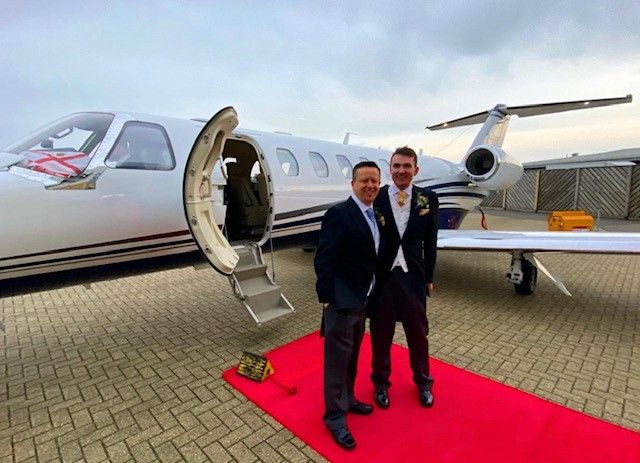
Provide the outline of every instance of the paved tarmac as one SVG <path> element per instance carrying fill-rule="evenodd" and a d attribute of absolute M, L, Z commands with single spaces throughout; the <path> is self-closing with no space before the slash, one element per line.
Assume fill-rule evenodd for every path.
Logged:
<path fill-rule="evenodd" d="M 53 461 L 323 461 L 315 452 L 221 380 L 221 372 L 238 362 L 242 350 L 264 352 L 318 329 L 321 311 L 314 292 L 313 254 L 294 249 L 276 253 L 276 279 L 298 312 L 257 328 L 241 304 L 234 299 L 227 280 L 211 271 L 180 268 L 83 285 L 84 280 L 59 288 L 32 280 L 24 285 L 0 287 L 0 462 Z M 574 293 L 573 299 L 565 296 L 541 275 L 535 295 L 518 297 L 504 279 L 511 258 L 506 254 L 447 251 L 439 254 L 436 293 L 429 305 L 431 354 L 437 358 L 593 416 L 640 432 L 640 257 L 625 256 L 571 255 L 551 254 L 538 256 Z M 544 215 L 488 211 L 489 225 L 497 229 L 544 228 Z M 463 228 L 477 228 L 480 215 L 472 214 L 466 220 Z M 627 231 L 640 231 L 640 222 L 616 223 Z M 402 330 L 398 328 L 396 342 L 406 345 Z"/>

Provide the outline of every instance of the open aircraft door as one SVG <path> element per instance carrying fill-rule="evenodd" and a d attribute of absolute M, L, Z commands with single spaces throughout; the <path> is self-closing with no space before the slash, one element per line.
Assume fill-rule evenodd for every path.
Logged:
<path fill-rule="evenodd" d="M 213 168 L 220 157 L 224 147 L 225 141 L 238 124 L 237 112 L 231 107 L 227 107 L 215 114 L 207 123 L 197 138 L 187 160 L 183 183 L 183 199 L 188 225 L 198 247 L 214 269 L 225 275 L 230 275 L 234 270 L 239 259 L 238 255 L 233 249 L 216 222 L 212 202 L 212 176 Z"/>
<path fill-rule="evenodd" d="M 190 230 L 199 249 L 213 268 L 224 275 L 228 276 L 235 295 L 244 304 L 256 323 L 260 324 L 295 311 L 269 275 L 258 242 L 250 242 L 232 246 L 223 232 L 224 218 L 218 227 L 214 206 L 214 189 L 221 187 L 212 182 L 214 167 L 220 159 L 226 142 L 238 124 L 237 114 L 233 107 L 228 107 L 219 111 L 208 121 L 196 140 L 187 160 L 183 184 L 183 199 L 186 218 Z M 226 214 L 232 214 L 235 212 L 227 207 Z"/>

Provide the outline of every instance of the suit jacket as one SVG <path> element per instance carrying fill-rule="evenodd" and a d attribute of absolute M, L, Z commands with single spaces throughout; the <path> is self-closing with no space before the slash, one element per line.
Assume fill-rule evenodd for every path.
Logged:
<path fill-rule="evenodd" d="M 331 303 L 335 309 L 356 309 L 362 307 L 366 300 L 369 289 L 378 264 L 378 257 L 376 253 L 374 240 L 366 220 L 359 207 L 353 199 L 349 199 L 330 208 L 323 217 L 319 243 L 315 256 L 314 265 L 317 278 L 316 287 L 318 298 L 321 303 Z M 383 246 L 382 241 L 379 246 Z"/>
<path fill-rule="evenodd" d="M 389 186 L 382 187 L 379 194 L 374 203 L 374 209 L 384 217 L 384 248 L 377 280 L 381 282 L 389 272 L 401 245 L 409 272 L 417 272 L 423 292 L 427 283 L 432 283 L 437 250 L 438 212 L 439 204 L 437 195 L 429 189 L 418 187 L 414 185 L 412 189 L 411 207 L 408 223 L 402 239 L 395 222 L 388 191 Z M 426 199 L 428 207 L 418 204 L 420 196 Z"/>

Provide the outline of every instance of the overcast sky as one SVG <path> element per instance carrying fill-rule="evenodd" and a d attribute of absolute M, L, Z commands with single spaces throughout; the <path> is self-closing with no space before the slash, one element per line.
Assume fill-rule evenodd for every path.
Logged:
<path fill-rule="evenodd" d="M 479 126 L 429 133 L 424 126 L 491 108 L 497 103 L 513 105 L 632 95 L 640 100 L 640 1 L 497 1 L 333 2 L 149 1 L 125 2 L 4 0 L 0 22 L 0 148 L 50 120 L 72 112 L 88 110 L 123 110 L 181 117 L 209 117 L 223 106 L 233 105 L 239 114 L 242 127 L 261 130 L 281 130 L 308 137 L 341 141 L 346 131 L 355 132 L 354 143 L 390 148 L 405 144 L 453 160 L 461 159 Z M 511 121 L 504 148 L 524 161 L 640 146 L 640 102 L 625 105 Z"/>

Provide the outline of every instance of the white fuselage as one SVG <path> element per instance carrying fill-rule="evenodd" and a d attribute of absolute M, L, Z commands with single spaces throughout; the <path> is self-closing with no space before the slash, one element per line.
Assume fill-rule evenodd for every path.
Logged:
<path fill-rule="evenodd" d="M 202 122 L 138 114 L 112 113 L 114 117 L 101 143 L 92 151 L 90 160 L 82 175 L 69 180 L 15 165 L 0 171 L 0 193 L 3 205 L 0 226 L 0 279 L 4 279 L 190 251 L 196 249 L 185 219 L 182 191 L 185 162 L 202 127 Z M 381 167 L 383 184 L 390 181 L 388 170 L 389 151 L 302 138 L 286 135 L 237 129 L 230 138 L 250 145 L 255 151 L 271 197 L 265 208 L 266 222 L 272 226 L 272 238 L 277 239 L 317 232 L 324 212 L 331 204 L 345 199 L 351 193 L 350 180 L 341 171 L 336 155 L 345 156 L 353 166 L 363 158 L 377 162 Z M 439 194 L 441 207 L 440 228 L 457 228 L 465 214 L 481 202 L 489 192 L 474 185 L 459 165 L 428 156 L 419 156 L 420 173 L 415 180 L 416 185 L 432 188 Z M 106 163 L 125 127 L 133 121 L 164 128 L 175 160 L 175 166 L 169 170 L 109 167 Z M 278 149 L 288 150 L 298 162 L 298 175 L 287 175 L 277 154 Z M 223 202 L 221 189 L 217 200 L 212 201 L 216 220 L 221 226 L 234 210 Z M 97 171 L 94 189 L 65 189 L 67 185 Z M 326 177 L 318 176 L 310 160 L 309 152 L 320 153 L 329 169 Z M 213 184 L 225 185 L 226 181 L 219 169 L 214 172 Z M 263 244 L 268 238 L 267 231 L 253 240 Z"/>

